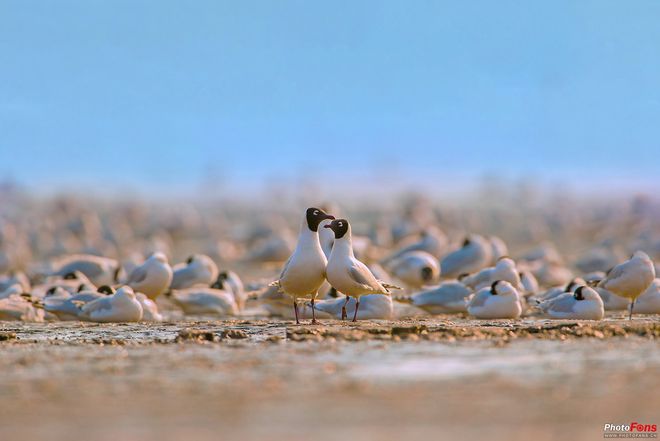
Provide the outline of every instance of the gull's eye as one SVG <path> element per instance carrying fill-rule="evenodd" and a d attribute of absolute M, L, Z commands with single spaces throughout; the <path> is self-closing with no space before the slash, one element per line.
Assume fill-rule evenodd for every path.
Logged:
<path fill-rule="evenodd" d="M 318 210 L 316 210 L 312 213 L 315 215 L 318 215 L 319 214 Z"/>

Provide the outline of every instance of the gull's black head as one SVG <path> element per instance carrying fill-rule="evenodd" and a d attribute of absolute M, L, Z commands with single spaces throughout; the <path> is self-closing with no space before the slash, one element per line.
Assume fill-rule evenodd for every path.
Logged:
<path fill-rule="evenodd" d="M 569 282 L 570 283 L 566 286 L 565 291 L 566 292 L 570 292 L 575 286 L 577 284 L 575 279 L 574 279 Z"/>
<path fill-rule="evenodd" d="M 462 274 L 458 275 L 457 279 L 458 281 L 462 281 L 465 278 L 469 276 L 469 273 L 460 273 Z"/>
<path fill-rule="evenodd" d="M 348 231 L 349 225 L 348 221 L 345 219 L 335 219 L 329 224 L 324 227 L 332 229 L 335 234 L 335 239 L 339 239 L 343 237 Z"/>
<path fill-rule="evenodd" d="M 110 295 L 114 294 L 114 291 L 110 286 L 106 285 L 101 285 L 97 290 L 97 292 L 103 294 Z"/>
<path fill-rule="evenodd" d="M 496 289 L 497 285 L 500 281 L 501 280 L 496 280 L 498 281 L 493 282 L 491 286 L 491 290 L 490 291 L 492 295 L 497 295 L 497 293 Z"/>
<path fill-rule="evenodd" d="M 64 280 L 77 280 L 78 278 L 74 271 L 66 274 L 63 277 Z"/>
<path fill-rule="evenodd" d="M 85 284 L 80 284 L 77 289 L 77 291 L 78 293 L 84 290 L 85 288 Z"/>
<path fill-rule="evenodd" d="M 52 287 L 48 289 L 45 295 L 46 296 L 50 296 L 54 295 L 57 289 L 57 286 L 52 286 Z"/>
<path fill-rule="evenodd" d="M 584 288 L 584 286 L 581 286 L 577 288 L 574 295 L 574 298 L 579 301 L 584 300 L 584 295 L 583 297 L 582 291 Z"/>
<path fill-rule="evenodd" d="M 318 208 L 311 207 L 306 210 L 306 219 L 308 227 L 311 231 L 316 232 L 318 231 L 318 227 L 321 221 L 328 219 L 335 219 L 334 216 L 330 215 L 326 213 L 322 210 Z"/>
<path fill-rule="evenodd" d="M 433 279 L 433 270 L 432 268 L 427 266 L 428 267 L 423 267 L 421 270 L 421 275 L 423 282 L 427 282 Z"/>
<path fill-rule="evenodd" d="M 462 246 L 465 247 L 470 245 L 471 243 L 470 239 L 467 236 L 464 241 Z"/>
<path fill-rule="evenodd" d="M 227 278 L 227 273 L 225 272 L 221 272 L 218 276 L 216 280 L 210 287 L 210 288 L 224 290 L 224 282 Z"/>
<path fill-rule="evenodd" d="M 195 257 L 191 255 L 191 256 L 188 257 L 186 261 L 186 264 L 189 265 L 193 262 L 194 258 Z"/>

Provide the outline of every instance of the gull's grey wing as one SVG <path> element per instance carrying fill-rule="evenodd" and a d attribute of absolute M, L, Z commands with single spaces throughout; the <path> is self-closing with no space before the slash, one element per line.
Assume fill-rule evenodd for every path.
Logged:
<path fill-rule="evenodd" d="M 625 270 L 625 262 L 624 264 L 620 264 L 614 267 L 608 272 L 606 276 L 601 283 L 600 286 L 606 287 L 607 284 L 615 280 L 623 275 Z"/>
<path fill-rule="evenodd" d="M 183 286 L 187 286 L 188 284 L 192 282 L 196 279 L 194 271 L 189 268 L 190 267 L 186 267 L 178 270 L 174 272 L 173 277 L 171 285 L 172 289 L 177 289 Z"/>
<path fill-rule="evenodd" d="M 293 255 L 291 255 L 287 260 L 280 274 L 279 279 L 281 280 L 284 276 L 293 257 Z"/>
<path fill-rule="evenodd" d="M 367 267 L 363 264 L 360 265 L 360 262 L 354 262 L 354 264 L 349 267 L 349 274 L 352 280 L 357 284 L 364 286 L 366 289 L 378 292 L 385 292 L 384 288 L 380 284 L 375 277 Z"/>
<path fill-rule="evenodd" d="M 485 290 L 479 292 L 474 296 L 470 302 L 469 306 L 476 307 L 482 307 L 491 295 L 490 291 Z"/>
<path fill-rule="evenodd" d="M 127 284 L 132 284 L 139 283 L 143 282 L 146 278 L 147 274 L 147 272 L 144 267 L 141 266 L 134 269 L 129 276 L 128 281 L 127 279 Z"/>
<path fill-rule="evenodd" d="M 89 261 L 77 260 L 64 265 L 57 273 L 58 275 L 62 276 L 68 273 L 78 271 L 84 274 L 85 276 L 93 278 L 99 276 L 103 273 L 103 268 L 97 262 Z"/>
<path fill-rule="evenodd" d="M 417 305 L 430 304 L 437 304 L 441 305 L 447 303 L 451 303 L 460 301 L 466 299 L 472 292 L 470 289 L 461 284 L 449 282 L 451 283 L 441 285 L 434 289 L 420 292 L 412 296 L 413 304 Z"/>
<path fill-rule="evenodd" d="M 576 302 L 573 293 L 565 293 L 548 302 L 549 304 L 546 306 L 542 304 L 542 308 L 546 311 L 552 310 L 554 312 L 564 313 L 568 313 L 573 312 L 573 308 Z"/>

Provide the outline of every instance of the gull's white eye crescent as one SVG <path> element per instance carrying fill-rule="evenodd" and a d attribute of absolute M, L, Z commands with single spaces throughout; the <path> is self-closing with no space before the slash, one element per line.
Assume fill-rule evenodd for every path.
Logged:
<path fill-rule="evenodd" d="M 316 210 L 312 213 L 315 215 L 318 215 L 319 211 L 318 213 L 318 210 Z"/>

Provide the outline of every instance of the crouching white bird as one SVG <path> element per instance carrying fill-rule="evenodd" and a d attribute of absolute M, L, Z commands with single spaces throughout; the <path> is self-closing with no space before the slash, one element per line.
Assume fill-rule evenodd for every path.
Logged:
<path fill-rule="evenodd" d="M 311 299 L 312 311 L 312 324 L 316 323 L 315 314 L 315 301 L 319 289 L 325 280 L 327 260 L 319 241 L 318 228 L 320 223 L 326 219 L 334 219 L 334 217 L 317 208 L 311 207 L 306 210 L 301 225 L 296 248 L 286 263 L 278 279 L 269 285 L 278 287 L 280 291 L 292 297 L 296 321 L 299 325 L 298 298 Z"/>
<path fill-rule="evenodd" d="M 154 299 L 167 290 L 172 281 L 173 273 L 166 256 L 161 252 L 155 252 L 141 265 L 135 268 L 130 274 L 125 284 L 129 286 L 135 291 L 144 293 L 149 299 Z"/>
<path fill-rule="evenodd" d="M 93 301 L 82 306 L 79 318 L 95 322 L 136 322 L 141 320 L 143 316 L 143 309 L 132 288 L 128 286 L 123 286 L 113 294 Z"/>
<path fill-rule="evenodd" d="M 346 306 L 351 296 L 357 300 L 353 319 L 354 323 L 357 319 L 358 311 L 360 304 L 360 296 L 374 294 L 390 295 L 389 289 L 402 289 L 396 286 L 385 283 L 376 279 L 366 265 L 355 258 L 352 245 L 350 223 L 345 219 L 338 219 L 333 221 L 324 228 L 331 228 L 335 235 L 335 239 L 326 270 L 326 276 L 329 283 L 339 292 L 347 296 L 342 309 L 342 319 L 346 318 Z"/>
<path fill-rule="evenodd" d="M 198 284 L 209 285 L 218 278 L 218 268 L 214 261 L 208 256 L 201 254 L 197 254 L 189 256 L 185 263 L 176 265 L 173 269 L 173 274 L 170 289 L 184 289 Z"/>
<path fill-rule="evenodd" d="M 440 266 L 438 260 L 430 254 L 424 251 L 410 251 L 398 257 L 390 262 L 387 266 L 388 271 L 394 277 L 402 282 L 408 287 L 414 290 L 436 283 L 440 277 Z"/>
<path fill-rule="evenodd" d="M 660 279 L 656 278 L 642 295 L 638 297 L 635 306 L 636 312 L 642 314 L 660 314 Z"/>
<path fill-rule="evenodd" d="M 412 304 L 432 314 L 450 313 L 467 312 L 467 308 L 469 296 L 472 294 L 472 290 L 459 281 L 445 281 L 436 287 L 417 293 L 413 294 L 410 298 Z"/>
<path fill-rule="evenodd" d="M 520 302 L 520 296 L 516 289 L 508 282 L 497 280 L 490 287 L 484 288 L 476 293 L 471 299 L 468 305 L 468 312 L 476 318 L 485 319 L 514 319 L 520 317 L 522 310 L 522 306 Z"/>
<path fill-rule="evenodd" d="M 479 290 L 490 285 L 497 280 L 503 280 L 509 282 L 518 290 L 522 290 L 522 283 L 514 261 L 506 255 L 499 258 L 494 266 L 486 268 L 472 275 L 467 276 L 460 281 L 476 290 Z"/>
<path fill-rule="evenodd" d="M 539 303 L 538 307 L 550 318 L 565 319 L 600 320 L 604 317 L 604 305 L 600 296 L 594 289 L 584 286 L 580 286 L 573 292 L 567 292 L 544 302 Z"/>
<path fill-rule="evenodd" d="M 176 290 L 167 294 L 171 298 L 173 302 L 183 310 L 185 314 L 212 314 L 222 316 L 235 316 L 239 314 L 239 310 L 233 294 L 223 289 L 224 287 L 217 282 L 211 287 L 194 287 L 183 290 Z"/>
<path fill-rule="evenodd" d="M 120 268 L 118 261 L 114 259 L 94 255 L 78 254 L 64 257 L 56 263 L 57 269 L 51 275 L 63 276 L 78 271 L 84 274 L 90 281 L 96 285 L 110 285 L 116 283 Z"/>
<path fill-rule="evenodd" d="M 478 271 L 485 267 L 490 263 L 492 256 L 492 251 L 491 244 L 485 240 L 482 236 L 476 235 L 470 235 L 463 243 L 461 248 L 450 253 L 444 257 L 441 263 L 441 272 L 444 278 L 455 278 L 462 274 Z"/>
<path fill-rule="evenodd" d="M 360 298 L 360 314 L 362 319 L 392 319 L 394 310 L 392 300 L 390 296 L 378 295 L 365 295 Z M 354 311 L 357 307 L 356 299 L 348 297 L 340 297 L 335 299 L 323 300 L 316 303 L 316 309 L 339 319 L 343 319 L 342 311 L 349 312 Z"/>
<path fill-rule="evenodd" d="M 604 279 L 599 282 L 597 286 L 605 289 L 619 296 L 631 299 L 630 314 L 628 319 L 632 319 L 633 309 L 635 304 L 635 300 L 647 290 L 655 278 L 655 268 L 653 263 L 647 254 L 642 251 L 636 251 L 629 260 L 616 266 L 609 271 Z"/>

